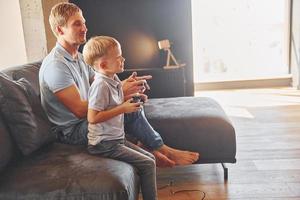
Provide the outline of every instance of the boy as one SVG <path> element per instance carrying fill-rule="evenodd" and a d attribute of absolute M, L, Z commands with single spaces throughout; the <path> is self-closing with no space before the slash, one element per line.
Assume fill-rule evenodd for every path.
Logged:
<path fill-rule="evenodd" d="M 96 75 L 94 80 L 89 90 L 88 105 L 88 111 L 87 118 L 89 123 L 88 128 L 88 149 L 89 153 L 106 157 L 123 161 L 133 165 L 138 171 L 141 181 L 141 189 L 144 200 L 153 200 L 157 199 L 156 174 L 155 160 L 154 156 L 135 145 L 125 140 L 124 135 L 124 113 L 130 113 L 138 111 L 141 107 L 141 102 L 133 102 L 132 98 L 125 100 L 122 88 L 122 84 L 116 73 L 123 72 L 125 59 L 122 56 L 121 46 L 117 40 L 111 37 L 105 36 L 97 36 L 89 40 L 85 45 L 83 51 L 83 55 L 85 62 L 94 68 Z"/>

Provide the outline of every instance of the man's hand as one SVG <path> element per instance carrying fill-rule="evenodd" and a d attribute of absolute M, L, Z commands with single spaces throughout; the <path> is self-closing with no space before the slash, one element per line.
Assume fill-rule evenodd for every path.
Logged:
<path fill-rule="evenodd" d="M 148 96 L 142 93 L 139 93 L 136 95 L 140 97 L 142 102 L 144 103 L 147 102 L 148 98 Z"/>
<path fill-rule="evenodd" d="M 137 76 L 137 72 L 133 72 L 127 79 L 140 80 L 147 80 L 152 79 L 152 76 L 151 75 Z"/>
<path fill-rule="evenodd" d="M 148 80 L 152 78 L 152 76 L 150 75 L 141 76 L 137 76 L 137 72 L 133 72 L 128 78 L 123 81 L 122 80 L 122 84 L 123 92 L 125 97 L 131 97 L 137 93 L 145 93 L 143 92 L 147 89 L 150 89 L 148 85 L 146 80 Z"/>

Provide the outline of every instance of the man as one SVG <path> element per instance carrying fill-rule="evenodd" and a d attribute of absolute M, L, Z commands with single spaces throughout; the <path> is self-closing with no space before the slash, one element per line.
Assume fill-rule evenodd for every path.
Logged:
<path fill-rule="evenodd" d="M 53 124 L 53 131 L 56 135 L 59 141 L 70 144 L 87 144 L 87 129 L 88 90 L 94 79 L 94 72 L 91 67 L 86 64 L 83 59 L 82 54 L 78 52 L 79 45 L 86 43 L 86 37 L 87 29 L 81 9 L 74 4 L 70 3 L 59 3 L 52 8 L 49 18 L 51 28 L 57 39 L 56 45 L 44 60 L 39 73 L 41 96 L 42 105 L 47 114 L 49 119 Z M 143 111 L 125 115 L 125 129 L 126 133 L 131 135 L 141 141 L 143 145 L 153 153 L 156 159 L 157 165 L 163 167 L 171 167 L 175 165 L 185 165 L 193 163 L 198 160 L 200 154 L 193 152 L 183 151 L 171 148 L 164 144 L 159 134 L 151 127 L 146 118 Z M 124 96 L 127 100 L 137 93 L 144 90 L 143 84 L 145 80 L 151 78 L 151 76 L 138 77 L 133 73 L 129 78 L 123 81 L 122 86 Z M 147 96 L 142 94 L 142 99 L 147 100 Z"/>

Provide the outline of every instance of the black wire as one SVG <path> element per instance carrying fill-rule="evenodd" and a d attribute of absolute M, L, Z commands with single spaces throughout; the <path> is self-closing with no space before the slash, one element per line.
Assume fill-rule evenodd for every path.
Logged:
<path fill-rule="evenodd" d="M 206 193 L 204 191 L 195 189 L 193 190 L 187 190 L 189 189 L 185 190 L 187 189 L 183 190 L 180 190 L 173 192 L 171 188 L 170 193 L 173 195 L 177 194 L 175 193 L 188 192 L 196 192 L 194 191 L 199 192 L 200 192 L 204 195 L 203 196 L 201 200 L 204 200 L 206 196 Z"/>
<path fill-rule="evenodd" d="M 166 188 L 170 186 L 171 185 L 167 184 L 161 187 L 157 188 L 159 190 Z"/>
<path fill-rule="evenodd" d="M 157 188 L 159 190 L 169 187 L 171 187 L 173 185 L 173 181 L 172 179 L 169 183 L 161 187 Z"/>
<path fill-rule="evenodd" d="M 171 195 L 175 195 L 175 194 L 183 192 L 200 192 L 204 195 L 203 196 L 201 200 L 204 200 L 206 196 L 206 193 L 204 191 L 196 189 L 192 189 L 190 190 L 188 189 L 180 190 L 173 192 L 172 188 L 170 188 L 170 190 L 169 190 Z M 172 179 L 169 183 L 163 186 L 158 188 L 158 190 L 160 190 L 168 187 L 172 187 L 173 185 L 173 181 Z"/>

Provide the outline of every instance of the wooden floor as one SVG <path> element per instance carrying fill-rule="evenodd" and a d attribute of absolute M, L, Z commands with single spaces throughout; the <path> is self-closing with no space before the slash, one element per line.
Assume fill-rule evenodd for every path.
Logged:
<path fill-rule="evenodd" d="M 229 178 L 227 183 L 224 182 L 222 168 L 220 164 L 197 165 L 167 169 L 159 169 L 158 174 L 159 200 L 198 200 L 202 199 L 205 192 L 205 200 L 240 199 L 259 199 L 266 200 L 277 199 L 283 200 L 288 199 L 293 200 L 300 199 L 300 92 L 292 88 L 279 88 L 275 89 L 260 89 L 238 90 L 216 91 L 203 91 L 195 93 L 198 96 L 205 96 L 212 97 L 220 103 L 232 121 L 236 130 L 237 142 L 237 164 L 227 164 L 229 171 Z M 174 193 L 179 190 L 197 190 L 195 191 L 189 191 Z M 173 186 L 168 186 L 171 181 Z"/>

